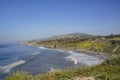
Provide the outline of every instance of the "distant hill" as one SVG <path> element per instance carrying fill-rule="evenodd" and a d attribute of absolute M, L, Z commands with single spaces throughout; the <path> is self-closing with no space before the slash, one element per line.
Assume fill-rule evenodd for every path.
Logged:
<path fill-rule="evenodd" d="M 93 36 L 94 35 L 90 35 L 85 33 L 69 33 L 71 34 L 58 35 L 47 38 L 41 39 L 44 40 L 53 40 L 58 39 L 71 38 L 89 38 Z"/>

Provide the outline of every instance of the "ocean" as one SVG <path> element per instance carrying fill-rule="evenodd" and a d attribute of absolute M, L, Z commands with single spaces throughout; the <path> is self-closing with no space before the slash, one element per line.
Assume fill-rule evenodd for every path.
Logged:
<path fill-rule="evenodd" d="M 102 58 L 99 54 L 98 56 L 89 55 L 72 51 L 63 50 L 53 49 L 41 47 L 28 45 L 22 45 L 18 43 L 0 43 L 0 80 L 4 80 L 5 77 L 9 76 L 12 72 L 19 71 L 25 71 L 33 75 L 36 75 L 41 73 L 45 73 L 50 71 L 54 71 L 56 69 L 61 69 L 74 68 L 78 68 L 78 67 L 86 65 L 91 66 L 99 64 L 102 62 L 103 62 L 104 58 L 102 55 Z"/>

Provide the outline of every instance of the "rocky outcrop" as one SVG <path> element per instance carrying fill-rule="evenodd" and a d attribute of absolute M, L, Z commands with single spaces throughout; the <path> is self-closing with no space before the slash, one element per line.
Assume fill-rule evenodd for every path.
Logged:
<path fill-rule="evenodd" d="M 56 43 L 52 45 L 53 46 L 51 47 L 56 49 L 57 48 L 57 44 Z"/>

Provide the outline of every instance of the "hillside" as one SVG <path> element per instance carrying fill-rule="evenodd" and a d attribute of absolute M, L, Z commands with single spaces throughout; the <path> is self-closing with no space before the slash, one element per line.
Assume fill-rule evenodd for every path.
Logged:
<path fill-rule="evenodd" d="M 91 35 L 84 33 L 70 33 L 72 34 L 67 34 L 54 36 L 50 38 L 47 39 L 49 40 L 62 39 L 67 38 L 89 38 L 93 35 Z"/>
<path fill-rule="evenodd" d="M 83 33 L 72 33 L 74 34 L 70 34 L 57 36 L 52 37 L 49 39 L 37 41 L 31 41 L 21 43 L 23 44 L 31 44 L 37 46 L 42 46 L 52 48 L 66 49 L 71 50 L 76 50 L 82 52 L 90 52 L 105 53 L 114 53 L 118 54 L 116 53 L 120 52 L 120 36 L 119 34 L 117 35 L 100 36 L 94 36 Z"/>

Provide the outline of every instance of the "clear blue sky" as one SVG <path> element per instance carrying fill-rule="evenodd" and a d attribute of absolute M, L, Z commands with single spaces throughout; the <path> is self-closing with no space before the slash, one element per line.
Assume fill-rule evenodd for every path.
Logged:
<path fill-rule="evenodd" d="M 11 41 L 24 40 L 37 39 L 54 35 L 69 33 L 78 32 L 92 34 L 101 35 L 105 35 L 113 33 L 116 34 L 120 33 L 120 0 L 0 0 L 0 41 Z"/>

